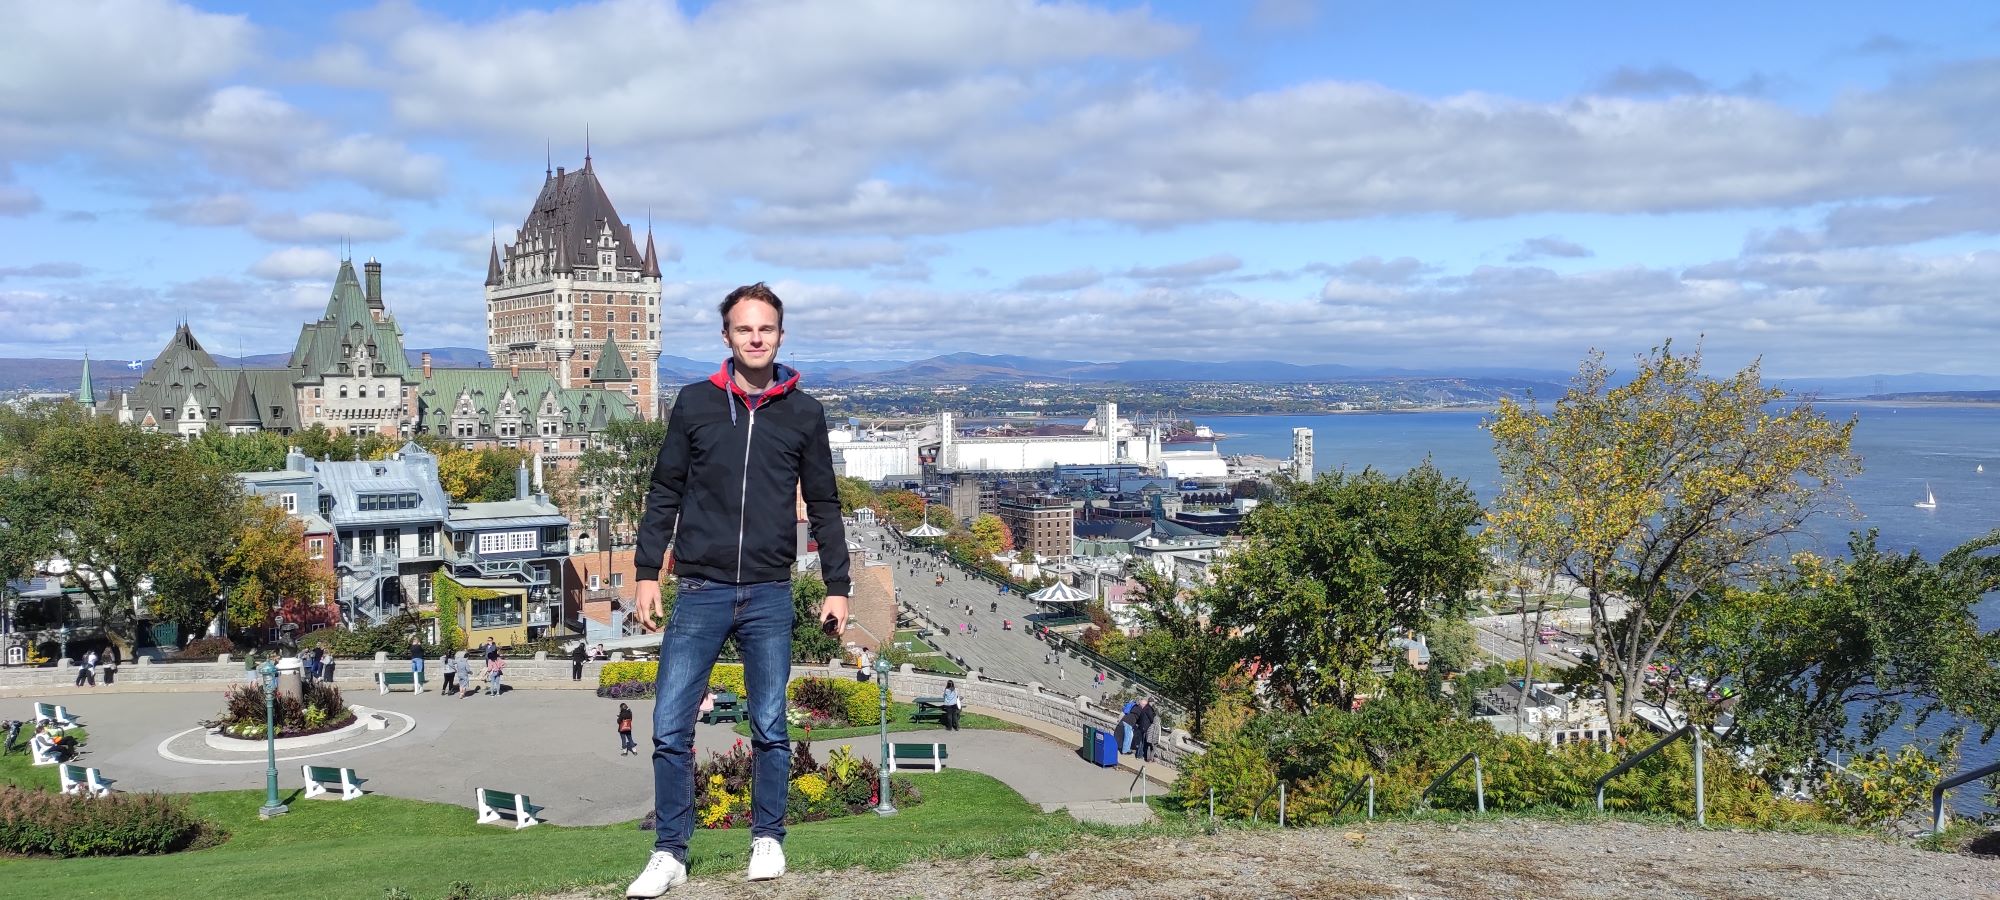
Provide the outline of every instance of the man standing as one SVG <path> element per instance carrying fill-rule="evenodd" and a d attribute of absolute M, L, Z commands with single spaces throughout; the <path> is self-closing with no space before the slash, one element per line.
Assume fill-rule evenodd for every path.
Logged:
<path fill-rule="evenodd" d="M 695 722 L 719 648 L 733 634 L 743 659 L 753 749 L 751 881 L 775 879 L 786 871 L 782 845 L 791 758 L 785 708 L 795 615 L 789 578 L 796 558 L 796 498 L 802 497 L 818 548 L 827 594 L 815 617 L 822 630 L 837 637 L 845 630 L 850 587 L 849 562 L 823 406 L 797 389 L 799 374 L 775 361 L 783 333 L 782 301 L 762 283 L 733 290 L 720 304 L 723 336 L 732 356 L 714 376 L 682 388 L 672 408 L 667 435 L 659 455 L 638 536 L 636 603 L 639 619 L 652 628 L 661 606 L 660 578 L 670 540 L 679 596 L 662 637 L 652 732 L 657 830 L 655 848 L 646 868 L 628 888 L 628 897 L 652 898 L 685 881 L 687 846 L 693 823 L 693 739 Z"/>

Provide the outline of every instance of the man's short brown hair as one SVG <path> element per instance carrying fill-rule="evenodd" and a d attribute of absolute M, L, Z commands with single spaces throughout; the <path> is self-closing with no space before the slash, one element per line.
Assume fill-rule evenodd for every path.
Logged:
<path fill-rule="evenodd" d="M 782 331 L 784 314 L 782 300 L 763 282 L 740 287 L 730 292 L 719 305 L 724 331 L 728 328 L 728 315 L 735 306 L 744 301 L 751 300 L 764 302 L 772 306 L 778 315 L 778 326 Z"/>

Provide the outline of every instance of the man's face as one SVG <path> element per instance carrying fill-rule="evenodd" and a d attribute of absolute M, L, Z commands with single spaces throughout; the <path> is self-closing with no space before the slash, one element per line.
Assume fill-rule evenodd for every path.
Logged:
<path fill-rule="evenodd" d="M 730 311 L 724 325 L 724 337 L 738 368 L 763 369 L 772 366 L 783 335 L 777 310 L 768 303 L 758 300 L 745 300 L 736 304 Z"/>

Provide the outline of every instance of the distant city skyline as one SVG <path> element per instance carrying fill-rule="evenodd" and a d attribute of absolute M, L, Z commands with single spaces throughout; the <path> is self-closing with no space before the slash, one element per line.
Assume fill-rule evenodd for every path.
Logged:
<path fill-rule="evenodd" d="M 487 4 L 1 3 L 0 208 L 0 357 L 151 358 L 183 319 L 217 352 L 285 353 L 300 322 L 324 307 L 344 251 L 384 262 L 387 303 L 409 337 L 429 346 L 486 347 L 482 289 L 490 240 L 509 241 L 551 166 L 579 167 L 587 150 L 620 216 L 660 237 L 662 350 L 671 357 L 721 358 L 713 303 L 733 285 L 765 279 L 787 300 L 790 357 L 914 360 L 957 351 L 1093 361 L 1263 358 L 1360 366 L 1573 368 L 1590 347 L 1620 362 L 1670 337 L 1731 368 L 1759 355 L 1770 374 L 1993 373 L 2000 276 L 1999 10 L 1967 1 L 1924 6 L 1781 3 L 1700 12 L 1567 3 L 1416 10 L 1285 1 L 1097 5 L 971 0 L 950 3 L 624 0 L 491 11 Z"/>

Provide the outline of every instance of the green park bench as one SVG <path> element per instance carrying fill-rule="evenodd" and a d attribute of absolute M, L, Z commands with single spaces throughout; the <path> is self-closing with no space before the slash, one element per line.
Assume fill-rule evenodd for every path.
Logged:
<path fill-rule="evenodd" d="M 744 721 L 747 714 L 738 695 L 731 692 L 723 692 L 718 694 L 713 708 L 701 717 L 702 722 L 710 724 L 719 723 L 726 719 L 732 723 Z"/>
<path fill-rule="evenodd" d="M 411 688 L 413 692 L 423 693 L 425 680 L 424 673 L 408 671 L 384 671 L 376 673 L 376 680 L 378 684 L 380 694 L 388 694 L 391 688 L 406 686 Z"/>
<path fill-rule="evenodd" d="M 72 716 L 64 706 L 60 705 L 36 701 L 34 705 L 34 724 L 52 723 L 65 728 L 70 727 L 76 724 Z"/>
<path fill-rule="evenodd" d="M 936 722 L 941 723 L 945 720 L 946 710 L 944 698 L 940 697 L 916 697 L 913 701 L 917 707 L 911 715 L 910 722 Z"/>
<path fill-rule="evenodd" d="M 531 804 L 527 795 L 482 788 L 476 790 L 476 801 L 478 812 L 477 822 L 481 824 L 499 822 L 506 816 L 512 816 L 515 830 L 523 829 L 540 823 L 535 814 L 545 809 Z"/>
<path fill-rule="evenodd" d="M 915 767 L 921 767 L 929 771 L 941 771 L 945 766 L 945 761 L 948 757 L 948 748 L 945 744 L 894 743 L 890 744 L 890 772 L 901 771 Z"/>
<path fill-rule="evenodd" d="M 314 766 L 308 764 L 302 766 L 304 781 L 304 796 L 308 798 L 332 794 L 332 788 L 339 788 L 338 799 L 343 801 L 362 798 L 363 793 L 359 787 L 361 780 L 352 768 Z"/>
<path fill-rule="evenodd" d="M 111 781 L 104 778 L 97 768 L 64 763 L 60 765 L 61 794 L 101 797 L 109 795 Z"/>

